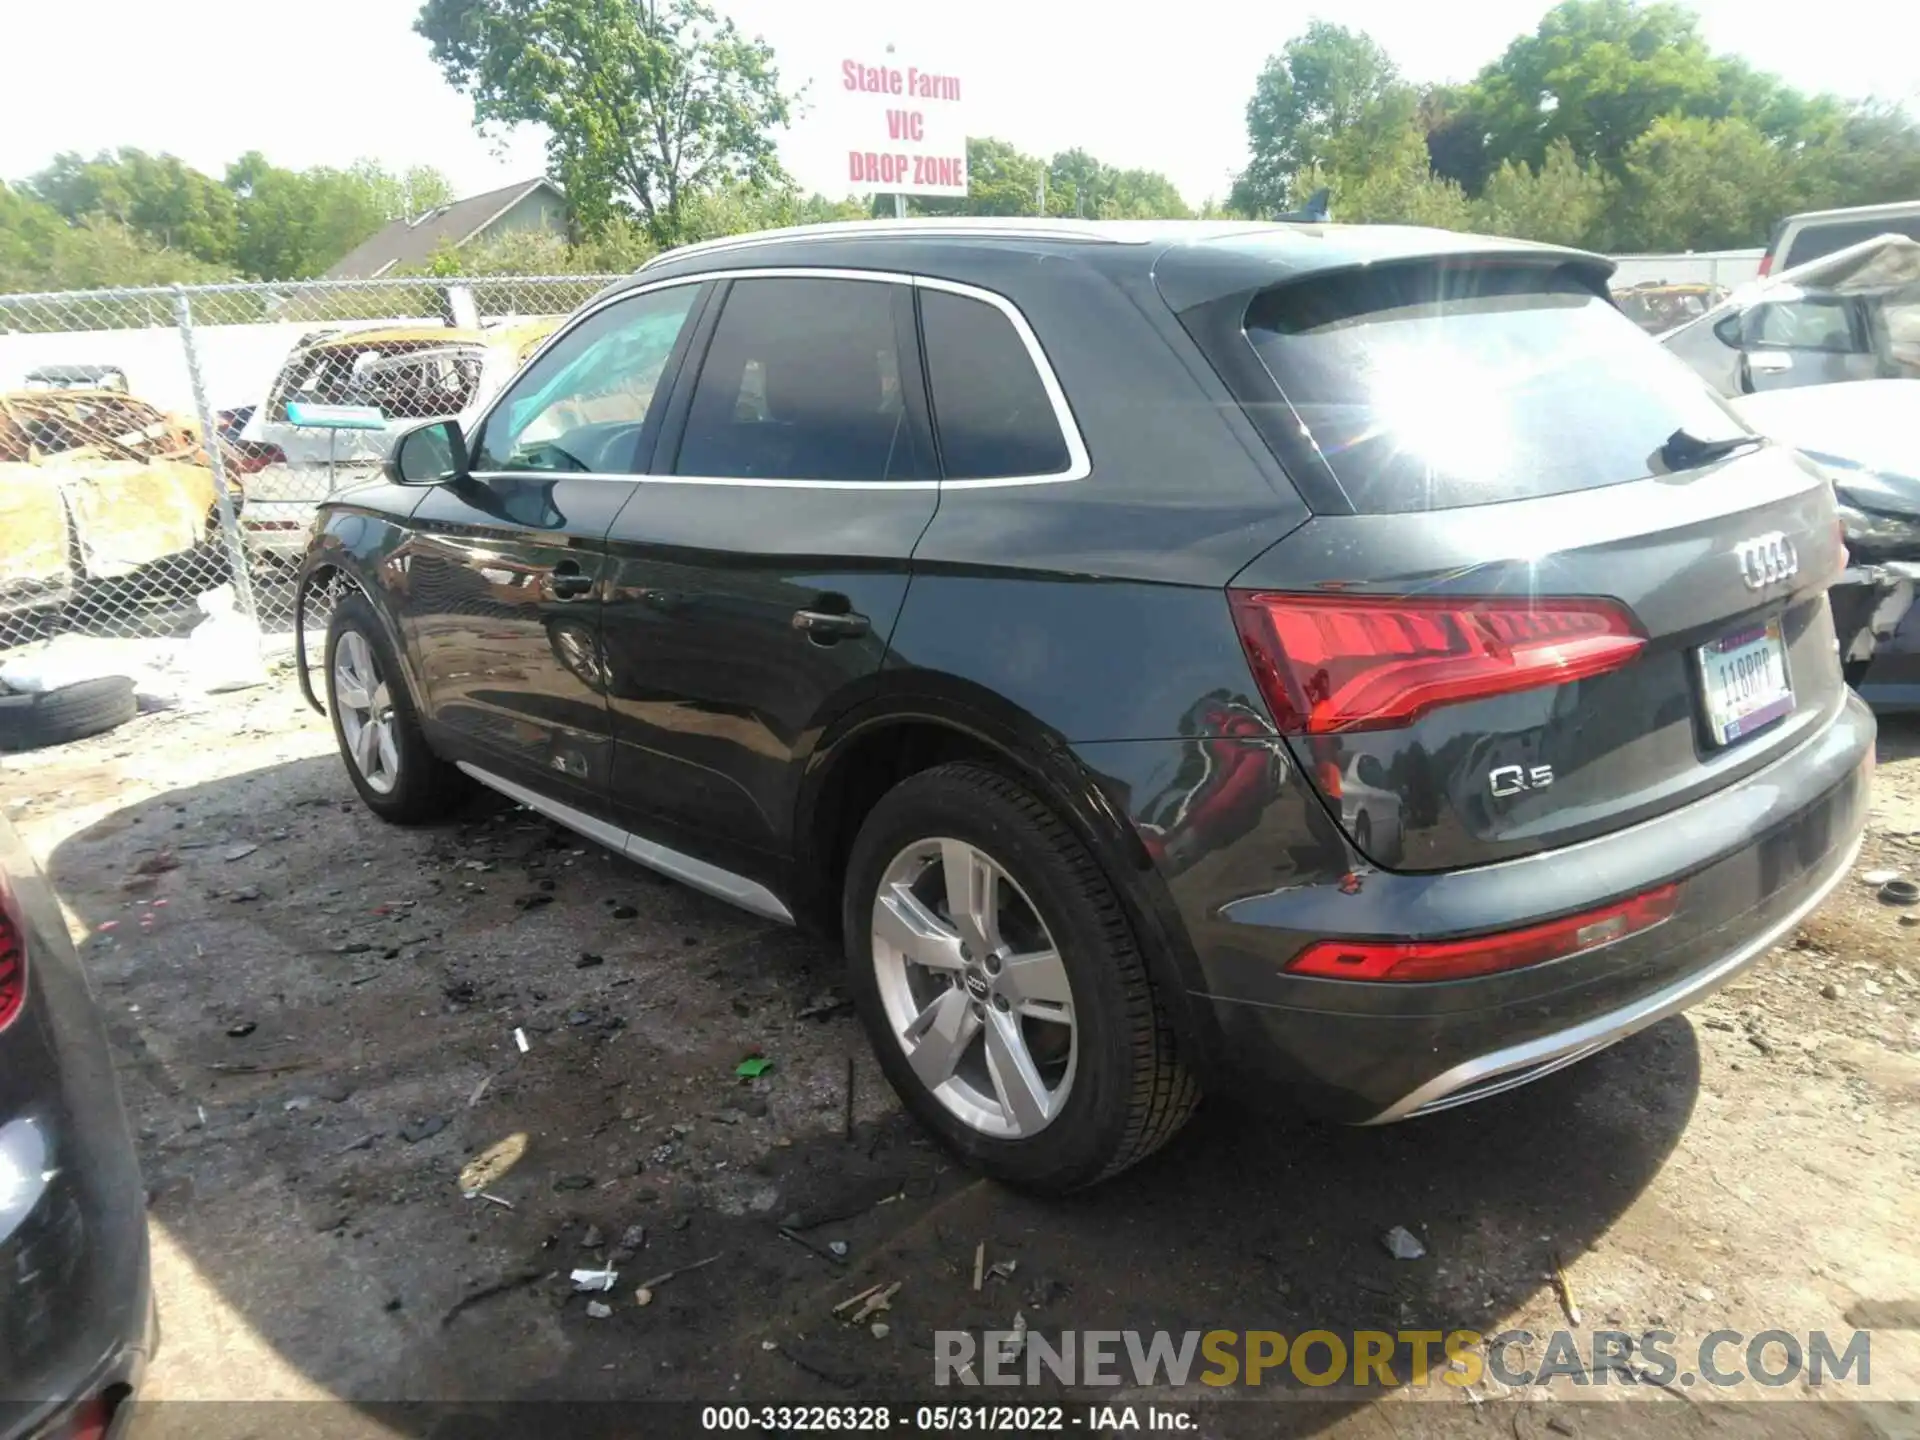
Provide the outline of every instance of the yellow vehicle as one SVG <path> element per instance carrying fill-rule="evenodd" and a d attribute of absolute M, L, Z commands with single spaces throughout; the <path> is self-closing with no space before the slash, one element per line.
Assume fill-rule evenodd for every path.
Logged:
<path fill-rule="evenodd" d="M 43 607 L 64 606 L 87 582 L 132 577 L 169 558 L 187 555 L 217 537 L 219 522 L 214 474 L 193 425 L 116 389 L 38 389 L 0 395 L 0 618 Z"/>

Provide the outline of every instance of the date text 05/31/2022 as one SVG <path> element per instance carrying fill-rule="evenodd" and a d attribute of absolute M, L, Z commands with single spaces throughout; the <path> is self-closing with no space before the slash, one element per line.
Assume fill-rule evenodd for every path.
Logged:
<path fill-rule="evenodd" d="M 710 1406 L 701 1409 L 701 1429 L 715 1432 L 763 1430 L 783 1431 L 883 1432 L 898 1429 L 922 1434 L 995 1433 L 1018 1435 L 1083 1431 L 1102 1433 L 1130 1430 L 1176 1433 L 1192 1431 L 1198 1422 L 1190 1411 L 1170 1406 L 1102 1405 L 1085 1406 L 1039 1405 L 941 1405 L 896 1408 L 880 1405 Z"/>

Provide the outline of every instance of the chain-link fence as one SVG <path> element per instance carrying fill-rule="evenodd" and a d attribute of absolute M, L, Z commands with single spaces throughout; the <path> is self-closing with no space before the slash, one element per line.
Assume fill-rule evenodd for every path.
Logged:
<path fill-rule="evenodd" d="M 320 501 L 374 475 L 399 432 L 427 418 L 471 422 L 545 336 L 615 275 L 241 284 L 0 296 L 0 652 L 68 633 L 118 638 L 185 636 L 210 608 L 232 607 L 256 623 L 269 653 L 291 647 L 295 570 Z"/>

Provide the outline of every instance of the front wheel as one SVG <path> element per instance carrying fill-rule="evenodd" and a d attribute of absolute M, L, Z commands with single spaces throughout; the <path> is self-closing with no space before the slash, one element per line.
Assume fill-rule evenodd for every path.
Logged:
<path fill-rule="evenodd" d="M 326 684 L 328 707 L 349 780 L 369 808 L 384 819 L 401 824 L 421 823 L 447 817 L 472 789 L 465 775 L 433 753 L 420 726 L 418 711 L 386 634 L 365 596 L 353 591 L 340 598 L 329 624 L 326 649 Z"/>
<path fill-rule="evenodd" d="M 909 1110 L 969 1164 L 1008 1183 L 1055 1193 L 1091 1184 L 1138 1162 L 1177 1132 L 1198 1100 L 1197 1088 L 1177 1057 L 1174 1033 L 1156 996 L 1130 922 L 1096 860 L 1070 828 L 1014 780 L 980 765 L 953 763 L 910 777 L 880 800 L 862 827 L 849 860 L 842 910 L 853 994 L 883 1068 Z"/>

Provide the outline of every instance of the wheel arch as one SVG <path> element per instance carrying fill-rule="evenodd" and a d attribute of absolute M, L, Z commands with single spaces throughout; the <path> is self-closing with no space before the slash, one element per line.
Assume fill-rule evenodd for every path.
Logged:
<path fill-rule="evenodd" d="M 1099 862 L 1134 925 L 1154 983 L 1197 1061 L 1218 1048 L 1204 1043 L 1211 1030 L 1208 1008 L 1192 1000 L 1200 972 L 1171 899 L 1139 835 L 1100 782 L 1056 733 L 990 693 L 957 682 L 938 691 L 919 688 L 868 701 L 827 728 L 809 756 L 799 789 L 794 818 L 795 912 L 815 928 L 837 935 L 846 861 L 861 823 L 881 796 L 912 774 L 953 761 L 971 761 L 1001 770 L 1020 782 L 1066 822 Z"/>
<path fill-rule="evenodd" d="M 380 570 L 390 567 L 390 557 L 400 550 L 403 537 L 394 526 L 378 526 L 380 543 L 350 544 L 330 522 L 335 518 L 329 515 L 304 558 L 295 589 L 293 613 L 296 673 L 302 696 L 320 715 L 328 714 L 324 703 L 315 692 L 306 642 L 306 610 L 315 593 L 331 593 L 335 604 L 342 593 L 359 593 L 367 602 L 399 662 L 405 684 L 424 718 L 429 700 L 389 599 L 389 587 L 380 583 Z"/>

